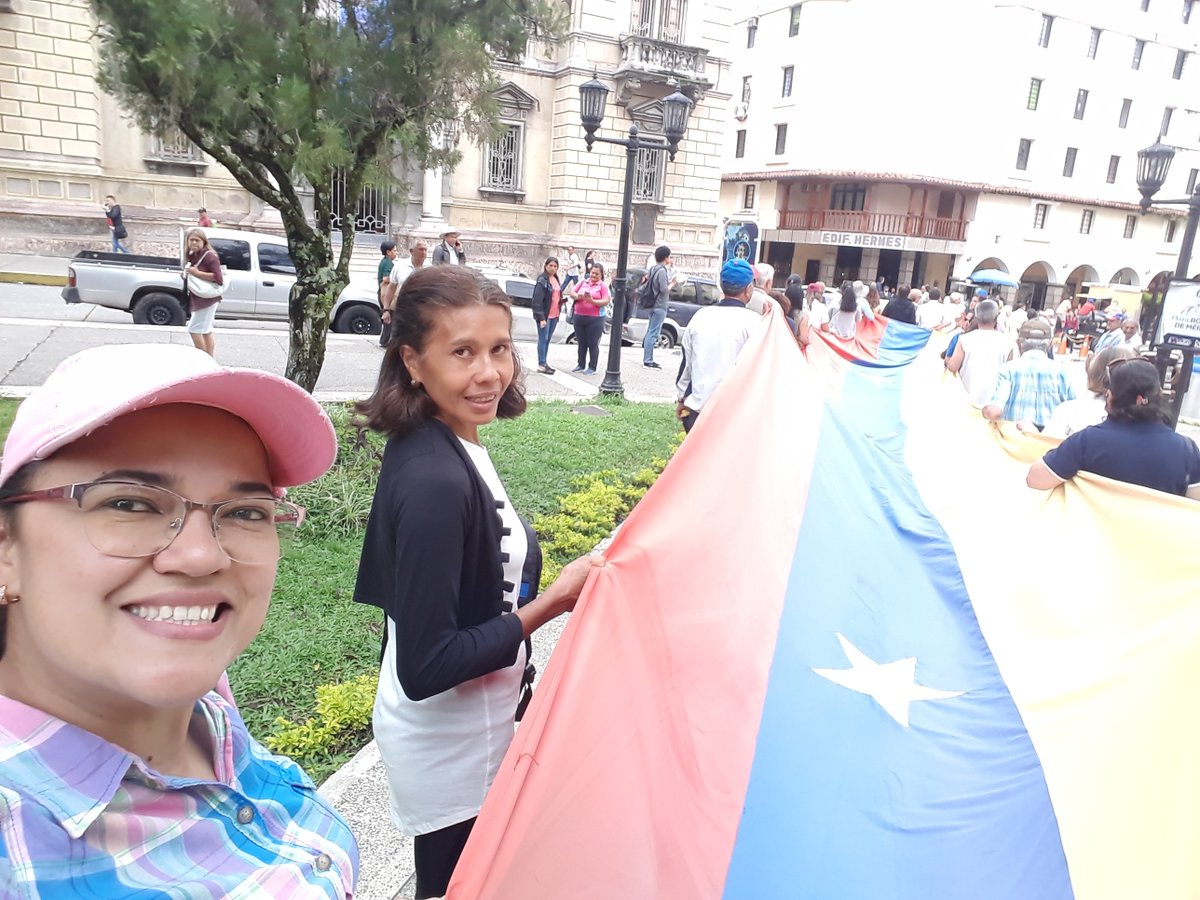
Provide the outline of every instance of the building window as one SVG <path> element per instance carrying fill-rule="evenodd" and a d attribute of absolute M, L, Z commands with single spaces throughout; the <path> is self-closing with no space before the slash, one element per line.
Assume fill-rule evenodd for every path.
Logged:
<path fill-rule="evenodd" d="M 776 132 L 775 139 L 775 155 L 783 155 L 786 149 L 787 131 L 788 125 L 785 123 L 775 125 Z"/>
<path fill-rule="evenodd" d="M 743 76 L 742 80 L 741 103 L 749 103 L 751 94 L 751 76 Z"/>
<path fill-rule="evenodd" d="M 1045 48 L 1049 46 L 1051 33 L 1054 21 L 1054 17 L 1043 13 L 1042 18 L 1041 29 L 1039 37 L 1039 46 Z"/>
<path fill-rule="evenodd" d="M 1165 137 L 1169 131 L 1173 116 L 1174 108 L 1172 107 L 1165 107 L 1162 118 L 1160 132 L 1160 137 Z"/>
<path fill-rule="evenodd" d="M 1080 233 L 1085 235 L 1090 234 L 1093 222 L 1094 215 L 1093 211 L 1089 209 L 1086 209 L 1082 212 L 1080 224 Z"/>
<path fill-rule="evenodd" d="M 1145 40 L 1136 39 L 1132 63 L 1132 68 L 1136 70 L 1140 69 L 1143 54 L 1145 47 Z"/>
<path fill-rule="evenodd" d="M 1145 12 L 1149 10 L 1150 0 L 1141 0 L 1141 11 Z"/>
<path fill-rule="evenodd" d="M 523 126 L 519 124 L 504 124 L 504 131 L 499 138 L 487 145 L 484 152 L 482 190 L 518 193 L 522 187 L 521 168 Z"/>
<path fill-rule="evenodd" d="M 1194 0 L 1183 0 L 1182 21 L 1185 25 L 1190 23 L 1190 19 L 1193 11 L 1194 4 Z"/>
<path fill-rule="evenodd" d="M 1032 139 L 1020 139 L 1018 153 L 1016 164 L 1016 168 L 1023 171 L 1027 169 L 1030 154 Z"/>
<path fill-rule="evenodd" d="M 801 6 L 795 5 L 790 8 L 789 33 L 789 37 L 793 37 L 798 35 L 800 26 Z"/>
<path fill-rule="evenodd" d="M 744 186 L 743 203 L 742 208 L 746 210 L 751 210 L 755 208 L 756 192 L 756 185 L 752 184 L 748 184 Z"/>
<path fill-rule="evenodd" d="M 1190 195 L 1194 192 L 1196 185 L 1198 175 L 1200 175 L 1200 170 L 1194 168 L 1190 170 L 1187 182 L 1186 193 Z"/>
<path fill-rule="evenodd" d="M 1131 214 L 1126 216 L 1123 238 L 1130 239 L 1134 236 L 1136 229 L 1137 219 L 1136 215 Z"/>
<path fill-rule="evenodd" d="M 1095 59 L 1097 54 L 1098 46 L 1102 31 L 1101 29 L 1094 27 L 1091 30 L 1088 50 L 1087 55 L 1089 59 Z"/>
<path fill-rule="evenodd" d="M 1173 79 L 1180 80 L 1182 76 L 1189 53 L 1185 50 L 1178 50 L 1172 76 Z"/>
<path fill-rule="evenodd" d="M 747 133 L 745 129 L 740 129 L 736 132 L 735 155 L 736 158 L 741 158 L 745 157 L 746 138 Z"/>
<path fill-rule="evenodd" d="M 683 44 L 683 27 L 686 16 L 686 0 L 632 0 L 631 31 L 637 35 L 679 44 Z"/>
<path fill-rule="evenodd" d="M 1074 119 L 1081 120 L 1084 118 L 1088 96 L 1088 91 L 1085 89 L 1078 89 L 1077 96 L 1074 112 Z"/>
<path fill-rule="evenodd" d="M 1123 129 L 1127 127 L 1132 101 L 1130 98 L 1124 98 L 1119 118 L 1119 127 Z"/>
<path fill-rule="evenodd" d="M 202 155 L 198 147 L 181 131 L 177 129 L 168 129 L 162 136 L 154 136 L 151 140 L 151 157 L 157 160 L 170 163 L 191 163 L 201 161 Z"/>
<path fill-rule="evenodd" d="M 831 192 L 830 209 L 842 211 L 862 211 L 865 207 L 865 197 L 867 187 L 865 183 L 840 183 L 834 185 Z"/>
<path fill-rule="evenodd" d="M 1038 203 L 1035 207 L 1035 217 L 1033 225 L 1034 229 L 1044 229 L 1045 223 L 1049 208 L 1048 204 L 1042 203 Z"/>
<path fill-rule="evenodd" d="M 1164 239 L 1166 243 L 1173 243 L 1175 236 L 1177 224 L 1175 219 L 1169 219 L 1166 224 Z"/>
<path fill-rule="evenodd" d="M 1043 80 L 1038 78 L 1031 78 L 1027 103 L 1027 109 L 1032 110 L 1037 110 Z"/>
<path fill-rule="evenodd" d="M 1120 161 L 1120 157 L 1117 155 L 1112 155 L 1109 162 L 1106 179 L 1107 183 L 1111 184 L 1115 183 L 1118 171 Z"/>
<path fill-rule="evenodd" d="M 634 169 L 634 201 L 645 203 L 661 203 L 664 195 L 666 152 L 660 149 L 643 147 L 638 150 Z"/>
<path fill-rule="evenodd" d="M 1077 153 L 1077 148 L 1071 147 L 1067 147 L 1064 163 L 1063 176 L 1069 178 L 1073 176 Z"/>
<path fill-rule="evenodd" d="M 749 49 L 754 48 L 758 26 L 756 20 L 747 25 L 747 42 L 746 47 Z"/>
<path fill-rule="evenodd" d="M 794 70 L 794 66 L 783 66 L 783 75 L 781 96 L 785 98 L 790 97 L 792 93 Z"/>

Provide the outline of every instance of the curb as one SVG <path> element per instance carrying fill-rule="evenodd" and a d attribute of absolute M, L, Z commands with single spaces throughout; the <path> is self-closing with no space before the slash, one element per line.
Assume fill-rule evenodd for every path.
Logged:
<path fill-rule="evenodd" d="M 40 273 L 31 273 L 0 271 L 0 283 L 25 284 L 52 286 L 66 286 L 68 282 L 67 276 L 54 274 Z"/>

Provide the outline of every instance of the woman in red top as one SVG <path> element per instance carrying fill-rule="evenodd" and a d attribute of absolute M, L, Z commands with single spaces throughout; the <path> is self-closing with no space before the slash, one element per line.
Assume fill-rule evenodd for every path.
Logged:
<path fill-rule="evenodd" d="M 587 281 L 567 293 L 574 300 L 573 311 L 573 321 L 578 349 L 578 364 L 574 372 L 590 375 L 595 374 L 598 362 L 600 338 L 603 332 L 603 320 L 601 316 L 601 308 L 609 304 L 611 297 L 608 287 L 604 282 L 604 267 L 598 263 L 593 263 Z M 620 324 L 614 322 L 613 328 L 620 329 Z"/>
<path fill-rule="evenodd" d="M 545 260 L 543 272 L 538 278 L 533 291 L 531 303 L 533 314 L 538 327 L 538 371 L 544 374 L 554 374 L 555 370 L 548 365 L 547 357 L 548 349 L 559 318 L 562 299 L 562 291 L 558 274 L 559 263 L 556 257 L 550 257 Z"/>
<path fill-rule="evenodd" d="M 200 280 L 223 286 L 223 274 L 217 253 L 209 244 L 205 233 L 196 227 L 187 232 L 186 241 L 187 250 L 185 274 Z M 195 293 L 189 284 L 188 295 L 190 314 L 188 331 L 195 347 L 215 357 L 215 339 L 213 335 L 213 325 L 220 296 L 204 297 Z"/>

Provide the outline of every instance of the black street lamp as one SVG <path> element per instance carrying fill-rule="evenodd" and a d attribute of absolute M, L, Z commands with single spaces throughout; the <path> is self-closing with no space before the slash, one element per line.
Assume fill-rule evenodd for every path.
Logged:
<path fill-rule="evenodd" d="M 623 395 L 623 387 L 620 374 L 621 344 L 627 300 L 627 270 L 635 165 L 638 151 L 647 148 L 666 151 L 670 160 L 674 160 L 680 142 L 686 130 L 693 102 L 678 90 L 663 99 L 663 128 L 666 139 L 642 136 L 636 124 L 631 125 L 626 139 L 598 137 L 594 134 L 604 121 L 605 109 L 609 88 L 594 76 L 580 86 L 580 114 L 585 133 L 586 148 L 590 153 L 596 141 L 626 147 L 626 165 L 617 262 L 612 284 L 613 290 L 612 328 L 610 334 L 607 369 L 599 390 L 604 394 Z"/>
<path fill-rule="evenodd" d="M 1189 386 L 1195 350 L 1184 349 L 1182 367 L 1173 384 L 1169 384 L 1168 374 L 1171 367 L 1172 348 L 1161 343 L 1156 345 L 1165 299 L 1165 292 L 1158 306 L 1151 338 L 1152 346 L 1156 351 L 1155 364 L 1164 390 L 1169 387 L 1173 390 L 1170 408 L 1170 424 L 1173 429 L 1177 424 L 1184 394 Z M 1138 152 L 1137 174 L 1139 191 L 1142 195 L 1140 205 L 1144 213 L 1151 207 L 1154 195 L 1165 183 L 1175 152 L 1174 147 L 1162 143 L 1161 136 L 1154 144 Z M 1156 201 L 1166 205 L 1185 205 L 1188 209 L 1186 225 L 1173 278 L 1187 278 L 1200 218 L 1200 187 L 1188 198 Z"/>

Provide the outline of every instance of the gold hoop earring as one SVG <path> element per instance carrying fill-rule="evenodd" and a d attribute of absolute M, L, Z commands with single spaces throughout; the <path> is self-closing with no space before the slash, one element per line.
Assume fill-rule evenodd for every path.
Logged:
<path fill-rule="evenodd" d="M 9 596 L 7 592 L 7 585 L 0 584 L 0 607 L 7 606 L 19 602 L 20 598 L 15 595 Z"/>

